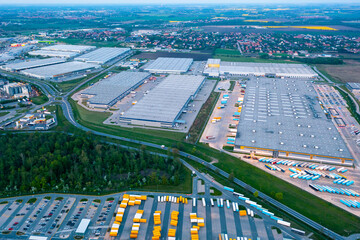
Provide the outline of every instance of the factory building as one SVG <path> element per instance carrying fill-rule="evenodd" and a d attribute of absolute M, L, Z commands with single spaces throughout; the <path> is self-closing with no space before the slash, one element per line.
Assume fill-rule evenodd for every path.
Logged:
<path fill-rule="evenodd" d="M 243 105 L 238 124 L 234 150 L 238 152 L 250 153 L 254 151 L 257 155 L 306 160 L 310 160 L 327 163 L 342 163 L 352 165 L 353 158 L 344 141 L 331 120 L 327 118 L 319 103 L 317 94 L 310 80 L 302 79 L 297 79 L 262 78 L 258 79 L 252 79 L 247 82 Z"/>
<path fill-rule="evenodd" d="M 36 50 L 28 53 L 29 55 L 33 56 L 50 57 L 68 58 L 71 58 L 76 56 L 80 53 L 74 52 L 56 51 L 37 50 Z"/>
<path fill-rule="evenodd" d="M 135 72 L 125 71 L 100 81 L 94 85 L 89 88 L 85 90 L 81 93 L 81 98 L 87 100 L 88 107 L 93 108 L 101 108 L 106 109 L 110 107 L 127 95 L 133 90 L 140 86 L 151 74 L 144 72 Z"/>
<path fill-rule="evenodd" d="M 91 52 L 85 54 L 75 58 L 76 61 L 81 61 L 89 63 L 104 64 L 116 58 L 123 56 L 127 55 L 126 54 L 131 52 L 131 48 L 119 48 L 103 47 Z"/>
<path fill-rule="evenodd" d="M 348 82 L 347 84 L 346 82 L 346 86 L 353 94 L 357 95 L 360 95 L 360 83 L 352 82 Z"/>
<path fill-rule="evenodd" d="M 206 79 L 202 76 L 188 75 L 170 75 L 166 78 L 146 95 L 136 104 L 133 106 L 120 117 L 120 122 L 137 125 L 156 127 L 173 127 L 178 123 L 178 119 L 182 113 L 183 109 L 194 99 L 204 83 Z"/>
<path fill-rule="evenodd" d="M 152 73 L 160 73 L 179 74 L 184 73 L 188 71 L 193 62 L 193 58 L 157 58 L 156 60 L 148 64 L 149 65 L 144 68 L 145 71 L 148 71 Z"/>
<path fill-rule="evenodd" d="M 219 59 L 209 59 L 203 72 L 204 75 L 213 76 L 255 76 L 269 77 L 288 78 L 314 78 L 318 76 L 310 67 L 304 64 L 297 64 L 275 63 L 262 63 L 240 62 L 226 62 Z"/>
<path fill-rule="evenodd" d="M 3 86 L 2 89 L 6 94 L 12 97 L 17 98 L 27 97 L 28 99 L 30 96 L 31 90 L 31 86 L 28 84 L 27 84 L 15 82 L 13 83 L 9 83 Z"/>
<path fill-rule="evenodd" d="M 45 66 L 61 63 L 65 62 L 65 60 L 61 58 L 49 58 L 47 59 L 40 59 L 36 60 L 26 61 L 15 63 L 7 64 L 0 67 L 2 69 L 8 71 L 14 72 L 26 69 L 28 69 Z"/>
<path fill-rule="evenodd" d="M 79 75 L 98 68 L 100 67 L 99 65 L 87 63 L 72 61 L 74 62 L 67 62 L 54 65 L 46 66 L 35 68 L 24 70 L 21 71 L 22 74 L 32 77 L 40 79 L 48 80 L 53 79 L 55 80 L 64 77 L 77 74 Z"/>
<path fill-rule="evenodd" d="M 97 47 L 93 46 L 79 45 L 74 45 L 56 44 L 58 45 L 54 45 L 41 48 L 42 50 L 47 51 L 52 51 L 69 52 L 82 53 L 88 51 L 93 50 Z"/>

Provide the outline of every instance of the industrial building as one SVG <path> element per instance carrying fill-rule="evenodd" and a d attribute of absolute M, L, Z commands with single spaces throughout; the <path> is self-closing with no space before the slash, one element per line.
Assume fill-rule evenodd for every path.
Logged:
<path fill-rule="evenodd" d="M 193 58 L 157 58 L 156 60 L 152 62 L 147 66 L 146 66 L 144 70 L 153 73 L 160 73 L 179 74 L 184 73 L 188 71 L 193 62 Z"/>
<path fill-rule="evenodd" d="M 352 82 L 348 82 L 347 84 L 346 82 L 346 87 L 354 94 L 359 95 L 360 93 L 360 83 Z"/>
<path fill-rule="evenodd" d="M 86 231 L 87 230 L 90 223 L 91 219 L 82 219 L 80 223 L 75 232 L 75 233 L 80 235 L 84 235 Z"/>
<path fill-rule="evenodd" d="M 331 162 L 352 164 L 353 158 L 346 145 L 333 123 L 325 114 L 319 103 L 317 94 L 310 80 L 302 79 L 295 79 L 261 78 L 259 79 L 252 79 L 247 82 L 244 101 L 238 124 L 234 150 L 240 152 L 255 152 L 260 155 L 285 158 Z"/>
<path fill-rule="evenodd" d="M 17 98 L 27 97 L 28 99 L 30 96 L 31 90 L 31 86 L 28 84 L 27 84 L 16 82 L 12 83 L 9 83 L 3 86 L 2 89 L 6 94 L 12 97 Z"/>
<path fill-rule="evenodd" d="M 241 62 L 226 62 L 219 59 L 209 59 L 204 70 L 203 74 L 210 76 L 261 76 L 268 77 L 301 78 L 314 78 L 318 76 L 310 67 L 304 64 L 297 64 L 275 63 L 263 63 Z"/>
<path fill-rule="evenodd" d="M 39 67 L 51 65 L 65 62 L 67 60 L 65 60 L 61 58 L 49 58 L 47 59 L 40 59 L 15 63 L 7 64 L 0 67 L 2 69 L 8 71 L 12 71 L 12 72 Z"/>
<path fill-rule="evenodd" d="M 29 55 L 33 56 L 50 57 L 70 58 L 77 56 L 80 53 L 74 52 L 56 51 L 37 50 L 36 50 L 28 53 Z"/>
<path fill-rule="evenodd" d="M 146 95 L 136 104 L 123 114 L 120 118 L 120 122 L 137 125 L 159 127 L 172 127 L 179 123 L 177 120 L 180 116 L 184 108 L 188 105 L 191 100 L 193 100 L 204 83 L 206 79 L 202 76 L 188 75 L 169 75 L 159 84 Z"/>
<path fill-rule="evenodd" d="M 35 78 L 48 80 L 51 79 L 56 79 L 67 76 L 73 74 L 78 74 L 93 70 L 100 67 L 99 66 L 99 65 L 87 63 L 72 61 L 74 62 L 67 62 L 54 65 L 40 67 L 31 69 L 23 70 L 20 72 L 23 74 Z"/>
<path fill-rule="evenodd" d="M 42 50 L 49 51 L 53 51 L 70 52 L 81 53 L 92 50 L 96 48 L 95 46 L 78 45 L 74 45 L 56 44 L 58 45 L 54 45 L 41 48 Z"/>
<path fill-rule="evenodd" d="M 128 53 L 132 50 L 129 48 L 119 48 L 103 47 L 91 52 L 85 54 L 75 58 L 76 61 L 81 61 L 89 63 L 104 64 L 118 57 L 123 56 L 127 53 Z"/>
<path fill-rule="evenodd" d="M 151 74 L 144 72 L 134 72 L 126 71 L 118 74 L 114 75 L 99 82 L 89 88 L 85 90 L 81 93 L 81 98 L 87 99 L 87 103 L 90 108 L 103 108 L 105 109 L 110 107 L 118 101 L 127 95 L 133 90 L 140 86 Z"/>

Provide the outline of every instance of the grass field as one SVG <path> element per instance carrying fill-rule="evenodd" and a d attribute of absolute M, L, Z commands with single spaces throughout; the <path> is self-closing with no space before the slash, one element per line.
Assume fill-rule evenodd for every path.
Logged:
<path fill-rule="evenodd" d="M 67 92 L 71 90 L 75 87 L 77 86 L 87 79 L 88 79 L 97 74 L 95 73 L 91 73 L 93 74 L 89 74 L 85 77 L 68 81 L 60 82 L 54 82 L 50 81 L 49 83 L 55 87 L 57 89 L 62 92 Z"/>
<path fill-rule="evenodd" d="M 30 98 L 30 100 L 31 100 L 33 104 L 37 105 L 41 105 L 45 103 L 49 100 L 47 96 L 45 94 L 41 94 L 41 95 L 34 97 Z"/>
<path fill-rule="evenodd" d="M 238 50 L 232 49 L 219 49 L 219 48 L 214 51 L 214 55 L 213 58 L 217 58 L 222 60 L 223 61 L 242 62 L 246 62 L 265 63 L 299 63 L 294 61 L 289 60 L 277 59 L 264 59 L 256 57 L 248 57 L 241 55 L 241 54 Z"/>
<path fill-rule="evenodd" d="M 0 117 L 2 117 L 10 113 L 5 111 L 0 111 Z"/>
<path fill-rule="evenodd" d="M 345 64 L 341 65 L 327 65 L 323 64 L 319 65 L 316 65 L 317 69 L 323 73 L 326 76 L 335 82 L 339 83 L 354 82 L 359 82 L 360 84 L 360 62 L 355 60 L 344 60 Z"/>

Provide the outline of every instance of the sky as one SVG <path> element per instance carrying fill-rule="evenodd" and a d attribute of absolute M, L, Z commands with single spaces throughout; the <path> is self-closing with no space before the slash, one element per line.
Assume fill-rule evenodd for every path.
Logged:
<path fill-rule="evenodd" d="M 68 5 L 79 4 L 100 4 L 98 5 L 107 4 L 218 4 L 216 5 L 223 4 L 273 4 L 308 4 L 321 3 L 325 4 L 334 3 L 342 3 L 340 4 L 349 3 L 356 3 L 360 0 L 250 0 L 221 0 L 223 1 L 215 0 L 160 0 L 105 0 L 10 0 L 0 0 L 0 4 L 24 4 L 28 5 L 41 4 L 53 4 L 60 5 L 64 4 Z"/>

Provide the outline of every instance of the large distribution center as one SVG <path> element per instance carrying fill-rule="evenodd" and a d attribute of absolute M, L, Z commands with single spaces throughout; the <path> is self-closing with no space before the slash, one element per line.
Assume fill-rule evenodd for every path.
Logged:
<path fill-rule="evenodd" d="M 119 48 L 103 47 L 91 52 L 85 54 L 75 58 L 75 60 L 80 61 L 88 62 L 89 63 L 104 64 L 131 51 L 131 49 L 129 48 Z"/>
<path fill-rule="evenodd" d="M 56 64 L 65 62 L 65 60 L 61 58 L 49 58 L 47 59 L 42 59 L 30 61 L 26 61 L 15 63 L 7 64 L 0 67 L 1 68 L 7 71 L 18 71 L 26 69 L 34 68 L 39 67 Z"/>
<path fill-rule="evenodd" d="M 218 59 L 209 59 L 204 70 L 204 75 L 215 76 L 223 75 L 238 76 L 261 76 L 276 77 L 299 78 L 314 78 L 318 76 L 310 67 L 304 64 L 297 64 L 275 63 L 262 63 L 240 62 L 228 62 L 222 61 Z"/>
<path fill-rule="evenodd" d="M 87 102 L 89 107 L 94 108 L 107 108 L 111 106 L 135 89 L 144 82 L 146 78 L 148 78 L 151 74 L 144 72 L 134 72 L 126 71 L 112 76 L 99 82 L 91 87 L 85 90 L 81 94 L 81 98 L 87 98 L 88 100 Z"/>
<path fill-rule="evenodd" d="M 37 50 L 34 51 L 30 52 L 27 54 L 34 56 L 51 57 L 71 58 L 76 56 L 80 53 L 74 52 L 56 51 Z"/>
<path fill-rule="evenodd" d="M 169 76 L 142 98 L 139 102 L 124 113 L 120 120 L 122 122 L 138 125 L 161 127 L 173 127 L 183 110 L 196 95 L 205 81 L 204 76 L 186 75 L 169 75 Z"/>
<path fill-rule="evenodd" d="M 71 74 L 79 73 L 89 71 L 87 70 L 92 70 L 96 68 L 99 68 L 99 65 L 87 63 L 79 62 L 74 61 L 76 62 L 67 62 L 54 65 L 40 67 L 31 69 L 23 70 L 21 72 L 22 74 L 41 79 L 54 79 L 65 76 Z"/>
<path fill-rule="evenodd" d="M 56 51 L 71 52 L 82 53 L 86 51 L 92 50 L 96 48 L 95 46 L 77 45 L 72 45 L 56 44 L 58 45 L 46 46 L 48 47 L 43 47 L 42 50 L 49 51 Z"/>
<path fill-rule="evenodd" d="M 294 159 L 314 160 L 321 161 L 352 162 L 352 157 L 345 143 L 331 120 L 327 118 L 320 105 L 315 91 L 310 80 L 302 79 L 296 79 L 261 78 L 248 81 L 246 88 L 245 96 L 238 126 L 235 144 L 235 151 L 246 152 L 255 152 L 260 155 L 287 157 Z"/>
<path fill-rule="evenodd" d="M 178 74 L 187 72 L 193 62 L 193 58 L 157 58 L 154 62 L 150 63 L 144 70 L 153 73 L 165 73 Z"/>

